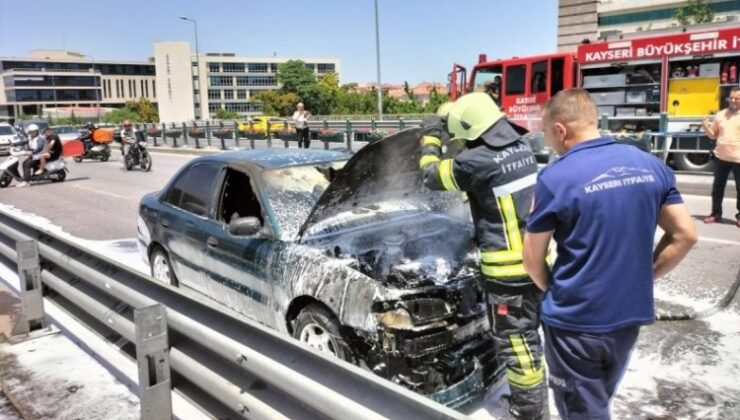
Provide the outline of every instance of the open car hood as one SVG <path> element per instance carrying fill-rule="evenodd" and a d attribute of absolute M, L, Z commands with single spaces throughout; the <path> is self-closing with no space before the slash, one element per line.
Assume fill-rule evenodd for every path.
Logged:
<path fill-rule="evenodd" d="M 359 208 L 376 206 L 380 203 L 402 201 L 423 210 L 439 211 L 445 213 L 451 208 L 459 208 L 462 202 L 462 194 L 431 191 L 424 186 L 419 168 L 421 129 L 411 128 L 396 133 L 361 149 L 354 155 L 341 170 L 334 174 L 331 183 L 317 202 L 300 231 L 300 238 L 314 226 L 333 216 Z"/>

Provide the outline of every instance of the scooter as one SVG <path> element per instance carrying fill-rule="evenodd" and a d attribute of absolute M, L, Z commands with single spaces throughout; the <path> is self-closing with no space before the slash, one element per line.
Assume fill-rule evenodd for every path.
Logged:
<path fill-rule="evenodd" d="M 91 159 L 95 160 L 99 159 L 103 162 L 107 162 L 111 154 L 110 148 L 107 143 L 98 143 L 94 142 L 90 139 L 88 133 L 87 138 L 82 138 L 81 140 L 83 143 L 85 150 L 84 154 L 77 156 L 73 158 L 75 162 L 80 163 L 84 159 Z M 85 142 L 90 142 L 93 144 L 88 147 L 88 143 Z"/>
<path fill-rule="evenodd" d="M 30 157 L 29 152 L 25 151 L 11 150 L 11 155 L 4 161 L 0 165 L 0 188 L 5 188 L 9 186 L 13 180 L 20 182 L 24 181 L 22 176 L 19 171 L 21 161 L 21 157 L 26 156 Z M 32 174 L 29 180 L 31 182 L 48 180 L 52 182 L 61 182 L 65 180 L 68 171 L 64 160 L 61 156 L 58 160 L 48 161 L 44 172 L 40 175 Z"/>
<path fill-rule="evenodd" d="M 139 166 L 143 172 L 147 172 L 151 170 L 152 164 L 152 159 L 146 147 L 146 142 L 138 139 L 132 143 L 128 151 L 124 157 L 124 165 L 126 170 L 132 170 L 134 166 Z"/>

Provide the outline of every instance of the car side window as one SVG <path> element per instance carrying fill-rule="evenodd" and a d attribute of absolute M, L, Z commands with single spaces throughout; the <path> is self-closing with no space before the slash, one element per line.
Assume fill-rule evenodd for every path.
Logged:
<path fill-rule="evenodd" d="M 194 166 L 177 180 L 168 193 L 166 199 L 167 202 L 184 210 L 200 216 L 207 216 L 210 202 L 213 195 L 214 184 L 218 174 L 219 169 L 218 165 L 207 163 L 202 163 Z"/>
<path fill-rule="evenodd" d="M 252 187 L 249 176 L 245 173 L 234 169 L 227 168 L 224 184 L 219 202 L 219 210 L 217 216 L 218 220 L 227 224 L 236 218 L 251 217 L 255 217 L 259 219 L 260 223 L 264 225 L 264 218 L 260 203 Z"/>

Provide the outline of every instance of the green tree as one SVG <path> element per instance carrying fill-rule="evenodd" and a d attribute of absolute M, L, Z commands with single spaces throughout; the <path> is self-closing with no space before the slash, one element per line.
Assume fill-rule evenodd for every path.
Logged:
<path fill-rule="evenodd" d="M 311 70 L 307 68 L 304 62 L 300 60 L 290 60 L 280 66 L 278 72 L 278 81 L 281 85 L 280 92 L 285 93 L 289 92 L 298 93 L 300 87 L 307 85 L 315 84 L 316 80 Z"/>
<path fill-rule="evenodd" d="M 406 95 L 409 101 L 414 101 L 415 99 L 414 94 L 409 85 L 408 81 L 404 81 L 404 86 L 403 88 Z"/>
<path fill-rule="evenodd" d="M 232 111 L 228 111 L 222 108 L 217 111 L 215 115 L 216 119 L 227 120 L 233 120 L 237 118 L 238 116 L 237 112 Z"/>
<path fill-rule="evenodd" d="M 101 119 L 105 122 L 114 123 L 120 123 L 125 120 L 129 120 L 133 122 L 145 122 L 150 123 L 155 122 L 159 122 L 158 112 L 156 107 L 151 102 L 144 98 L 134 101 L 128 101 L 124 107 L 112 111 L 104 115 Z M 74 118 L 74 114 L 70 117 Z"/>
<path fill-rule="evenodd" d="M 255 95 L 253 98 L 256 101 L 262 102 L 263 106 L 262 114 L 274 116 L 291 116 L 294 111 L 296 104 L 299 102 L 298 97 L 295 93 L 290 92 L 286 93 L 281 93 L 277 91 L 264 91 Z"/>
<path fill-rule="evenodd" d="M 102 116 L 102 121 L 109 123 L 119 124 L 126 120 L 129 120 L 134 122 L 138 122 L 139 115 L 129 108 L 127 107 L 116 109 Z"/>
<path fill-rule="evenodd" d="M 674 11 L 674 16 L 678 21 L 681 26 L 688 26 L 694 24 L 708 23 L 713 21 L 714 14 L 710 6 L 703 1 L 705 0 L 688 0 L 686 6 L 678 8 Z"/>

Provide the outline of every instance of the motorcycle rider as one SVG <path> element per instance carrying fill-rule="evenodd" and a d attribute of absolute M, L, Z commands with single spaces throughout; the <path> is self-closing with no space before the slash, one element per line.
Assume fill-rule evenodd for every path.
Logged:
<path fill-rule="evenodd" d="M 53 161 L 58 159 L 62 153 L 62 147 L 61 140 L 51 127 L 45 128 L 44 133 L 47 143 L 45 150 L 41 154 L 39 161 L 40 161 L 39 169 L 35 173 L 35 175 L 40 175 L 44 173 L 47 161 Z"/>
<path fill-rule="evenodd" d="M 121 137 L 121 151 L 122 157 L 126 155 L 126 152 L 131 150 L 130 148 L 135 146 L 137 141 L 136 136 L 136 131 L 134 129 L 130 120 L 126 120 L 123 122 L 123 126 L 120 133 Z M 129 149 L 126 150 L 125 144 L 129 144 Z"/>
<path fill-rule="evenodd" d="M 480 256 L 481 269 L 490 305 L 496 351 L 502 363 L 506 364 L 510 393 L 510 413 L 517 418 L 534 419 L 548 418 L 547 393 L 542 345 L 538 331 L 541 292 L 524 271 L 522 256 L 522 241 L 537 175 L 537 163 L 528 141 L 524 138 L 525 130 L 509 122 L 491 97 L 484 92 L 465 94 L 449 107 L 446 121 L 438 117 L 425 121 L 422 127 L 422 154 L 419 164 L 425 185 L 431 189 L 467 192 Z M 454 140 L 464 139 L 465 147 L 452 158 L 441 158 L 443 141 L 451 136 Z"/>
<path fill-rule="evenodd" d="M 87 154 L 93 145 L 93 140 L 92 142 L 94 132 L 97 128 L 92 122 L 88 122 L 85 127 L 88 132 L 88 135 L 82 137 L 82 140 L 84 148 L 84 153 Z"/>
<path fill-rule="evenodd" d="M 30 180 L 35 168 L 39 163 L 41 156 L 45 149 L 47 143 L 45 138 L 39 134 L 39 127 L 35 124 L 30 124 L 27 128 L 29 138 L 28 143 L 28 149 L 27 154 L 30 156 L 24 160 L 22 164 L 23 172 L 23 182 L 19 183 L 16 187 L 25 187 L 29 185 L 28 181 Z"/>

